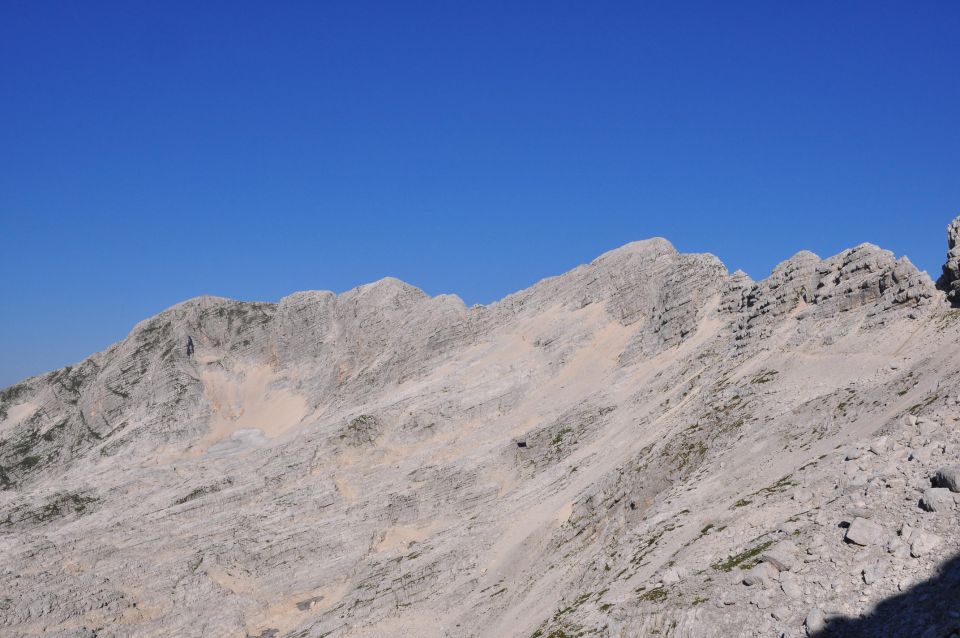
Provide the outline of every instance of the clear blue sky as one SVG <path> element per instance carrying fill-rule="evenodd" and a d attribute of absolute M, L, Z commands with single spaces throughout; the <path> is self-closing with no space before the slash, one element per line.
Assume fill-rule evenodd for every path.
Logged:
<path fill-rule="evenodd" d="M 433 293 L 457 293 L 469 303 L 489 302 L 634 239 L 664 235 L 683 251 L 707 251 L 760 279 L 778 262 L 804 247 L 826 256 L 866 240 L 881 244 L 937 275 L 945 250 L 945 226 L 960 208 L 960 2 L 438 2 L 46 2 L 3 0 L 0 14 L 0 385 L 77 361 L 125 336 L 135 323 L 185 298 L 207 293 L 248 300 L 275 300 L 301 288 L 343 290 L 391 274 Z"/>

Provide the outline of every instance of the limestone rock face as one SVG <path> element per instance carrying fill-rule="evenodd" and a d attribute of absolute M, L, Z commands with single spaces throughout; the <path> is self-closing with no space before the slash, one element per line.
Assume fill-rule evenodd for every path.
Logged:
<path fill-rule="evenodd" d="M 937 283 L 940 288 L 947 293 L 947 297 L 954 306 L 960 305 L 960 216 L 951 222 L 948 228 L 948 248 L 947 259 L 943 267 L 943 273 Z"/>
<path fill-rule="evenodd" d="M 960 412 L 960 323 L 945 296 L 908 261 L 867 243 L 826 259 L 801 251 L 760 281 L 727 270 L 715 256 L 680 253 L 663 238 L 632 243 L 487 306 L 466 307 L 455 295 L 432 296 L 391 277 L 339 294 L 306 290 L 269 304 L 207 297 L 188 300 L 136 325 L 126 339 L 79 363 L 0 390 L 0 636 L 451 636 L 797 636 L 848 620 L 870 622 L 869 609 L 940 574 L 960 547 L 953 509 Z M 954 608 L 932 594 L 915 602 L 915 612 L 857 635 L 920 635 Z"/>

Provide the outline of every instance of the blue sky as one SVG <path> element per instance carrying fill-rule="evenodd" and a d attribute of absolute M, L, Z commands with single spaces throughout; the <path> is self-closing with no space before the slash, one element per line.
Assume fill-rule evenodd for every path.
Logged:
<path fill-rule="evenodd" d="M 413 2 L 5 2 L 0 9 L 0 385 L 77 361 L 125 336 L 136 322 L 186 298 L 207 293 L 249 300 L 274 300 L 301 288 L 343 290 L 391 274 L 433 293 L 457 293 L 469 303 L 487 303 L 634 239 L 664 235 L 682 251 L 707 251 L 760 279 L 778 262 L 804 247 L 825 256 L 867 240 L 907 256 L 936 277 L 945 252 L 945 226 L 960 210 L 960 8 L 959 2 Z"/>

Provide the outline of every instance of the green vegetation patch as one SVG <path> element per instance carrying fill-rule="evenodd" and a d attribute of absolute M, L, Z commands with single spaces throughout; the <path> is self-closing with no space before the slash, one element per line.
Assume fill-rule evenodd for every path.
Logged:
<path fill-rule="evenodd" d="M 908 412 L 913 415 L 917 415 L 921 413 L 924 409 L 936 401 L 940 398 L 939 394 L 934 393 L 922 402 L 914 405 L 909 408 Z"/>
<path fill-rule="evenodd" d="M 36 466 L 40 463 L 41 459 L 39 456 L 32 455 L 23 458 L 18 465 L 18 466 L 24 470 L 29 470 Z"/>
<path fill-rule="evenodd" d="M 661 586 L 642 592 L 638 597 L 639 600 L 651 602 L 660 602 L 664 600 L 668 597 L 668 590 Z"/>
<path fill-rule="evenodd" d="M 767 541 L 738 554 L 729 557 L 725 560 L 716 562 L 712 566 L 716 571 L 729 572 L 736 568 L 744 569 L 748 569 L 759 563 L 759 556 L 770 547 L 774 544 L 774 541 Z"/>
<path fill-rule="evenodd" d="M 592 595 L 592 593 L 588 592 L 580 595 L 567 607 L 556 612 L 553 617 L 554 621 L 560 620 L 563 616 L 573 612 L 588 600 Z"/>
<path fill-rule="evenodd" d="M 756 494 L 761 495 L 765 495 L 783 492 L 790 487 L 796 485 L 796 482 L 792 480 L 792 475 L 786 475 L 773 484 L 758 491 Z"/>
<path fill-rule="evenodd" d="M 743 507 L 751 504 L 756 497 L 763 497 L 782 492 L 798 484 L 793 480 L 792 475 L 786 475 L 773 484 L 759 490 L 740 499 L 734 503 L 733 508 Z"/>
<path fill-rule="evenodd" d="M 564 427 L 556 433 L 552 441 L 552 445 L 557 446 L 561 445 L 565 436 L 573 431 L 570 428 Z"/>
<path fill-rule="evenodd" d="M 683 471 L 694 467 L 701 462 L 706 455 L 708 450 L 705 444 L 701 441 L 683 441 L 675 450 L 673 443 L 669 444 L 660 452 L 677 471 Z"/>
<path fill-rule="evenodd" d="M 0 527 L 22 524 L 37 524 L 46 523 L 73 513 L 80 515 L 85 512 L 90 504 L 97 502 L 98 498 L 77 492 L 61 492 L 52 497 L 48 502 L 36 509 L 29 509 L 25 507 L 17 508 L 9 512 L 5 519 L 0 522 Z"/>
<path fill-rule="evenodd" d="M 661 538 L 668 532 L 677 528 L 672 524 L 668 524 L 666 527 L 656 532 L 644 541 L 640 547 L 635 553 L 630 562 L 634 567 L 639 567 L 648 554 L 652 552 Z"/>

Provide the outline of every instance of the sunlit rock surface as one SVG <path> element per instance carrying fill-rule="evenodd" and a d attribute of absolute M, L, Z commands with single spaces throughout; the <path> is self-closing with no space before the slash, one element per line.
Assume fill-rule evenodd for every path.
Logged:
<path fill-rule="evenodd" d="M 924 628 L 959 629 L 954 596 L 916 595 L 893 620 L 884 602 L 960 585 L 948 562 L 960 551 L 956 499 L 946 480 L 960 463 L 960 312 L 949 307 L 956 287 L 956 221 L 940 290 L 907 260 L 867 243 L 826 259 L 801 251 L 757 283 L 709 255 L 680 254 L 663 238 L 635 242 L 491 305 L 468 308 L 455 295 L 434 297 L 392 278 L 343 293 L 301 292 L 272 305 L 206 297 L 189 300 L 137 325 L 125 340 L 77 365 L 24 381 L 0 393 L 0 633 L 4 636 L 714 636 L 799 636 L 832 626 L 869 635 L 923 635 Z M 197 352 L 185 355 L 189 335 Z"/>

